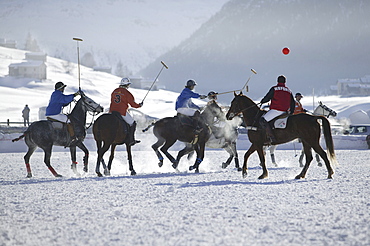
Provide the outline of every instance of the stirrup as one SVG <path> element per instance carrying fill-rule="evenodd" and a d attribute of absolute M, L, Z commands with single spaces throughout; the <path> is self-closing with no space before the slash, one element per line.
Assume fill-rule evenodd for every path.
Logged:
<path fill-rule="evenodd" d="M 131 146 L 135 145 L 136 144 L 142 142 L 139 140 L 135 140 L 130 143 L 128 144 Z"/>

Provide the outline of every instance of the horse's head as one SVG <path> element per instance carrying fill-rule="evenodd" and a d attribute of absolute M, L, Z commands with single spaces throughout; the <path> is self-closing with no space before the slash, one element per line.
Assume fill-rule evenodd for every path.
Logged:
<path fill-rule="evenodd" d="M 328 118 L 331 116 L 336 117 L 337 115 L 337 113 L 336 112 L 325 105 L 320 101 L 318 107 L 315 109 L 313 114 L 316 115 L 323 115 Z"/>
<path fill-rule="evenodd" d="M 253 105 L 257 105 L 247 97 L 240 92 L 241 93 L 237 94 L 234 92 L 234 99 L 232 100 L 231 105 L 226 115 L 226 117 L 228 120 L 232 120 L 235 116 L 239 115 L 244 110 Z M 252 102 L 254 103 L 252 104 L 250 104 L 249 101 Z M 250 100 L 245 100 L 248 99 Z"/>
<path fill-rule="evenodd" d="M 99 104 L 95 102 L 95 101 L 88 97 L 81 91 L 80 92 L 81 98 L 80 100 L 82 101 L 83 105 L 86 109 L 88 111 L 95 113 L 99 113 L 103 112 L 103 107 Z"/>

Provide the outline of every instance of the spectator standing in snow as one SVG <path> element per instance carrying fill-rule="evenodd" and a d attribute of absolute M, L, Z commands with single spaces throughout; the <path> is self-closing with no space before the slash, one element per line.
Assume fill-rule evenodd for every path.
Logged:
<path fill-rule="evenodd" d="M 26 126 L 26 123 L 28 127 L 29 125 L 29 119 L 30 109 L 27 104 L 26 104 L 23 110 L 22 111 L 22 116 L 24 120 L 24 126 Z"/>

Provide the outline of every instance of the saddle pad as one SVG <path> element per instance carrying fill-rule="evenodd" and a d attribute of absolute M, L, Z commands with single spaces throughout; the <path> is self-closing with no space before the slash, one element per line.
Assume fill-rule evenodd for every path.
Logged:
<path fill-rule="evenodd" d="M 52 121 L 52 125 L 54 129 L 62 129 L 64 124 L 60 122 L 56 121 Z"/>
<path fill-rule="evenodd" d="M 288 117 L 283 117 L 285 118 L 280 118 L 275 121 L 274 124 L 274 128 L 277 128 L 282 129 L 286 128 L 287 121 Z"/>

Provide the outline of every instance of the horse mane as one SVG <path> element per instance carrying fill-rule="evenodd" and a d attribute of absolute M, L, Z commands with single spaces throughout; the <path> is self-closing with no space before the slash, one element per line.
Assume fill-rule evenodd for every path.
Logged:
<path fill-rule="evenodd" d="M 247 107 L 253 108 L 253 104 L 255 107 L 255 108 L 261 111 L 265 111 L 267 110 L 260 109 L 257 105 L 252 99 L 245 95 L 241 92 L 237 95 L 235 93 L 235 98 L 238 97 L 242 98 L 244 100 L 248 101 L 247 104 L 251 106 L 249 106 Z"/>

